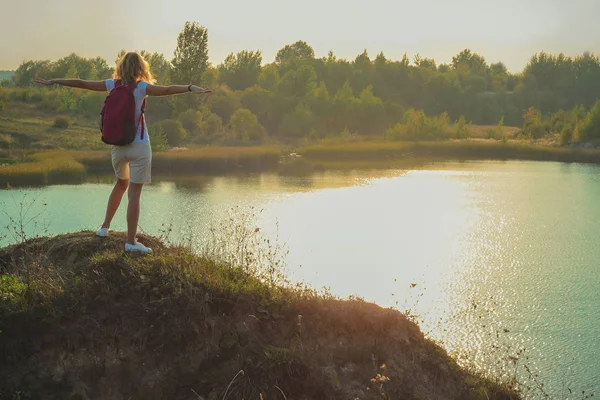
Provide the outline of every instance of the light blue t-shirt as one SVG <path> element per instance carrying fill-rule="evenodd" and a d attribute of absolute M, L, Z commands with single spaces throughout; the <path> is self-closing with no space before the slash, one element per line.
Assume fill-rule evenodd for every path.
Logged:
<path fill-rule="evenodd" d="M 144 100 L 147 96 L 146 94 L 147 82 L 139 82 L 137 87 L 133 93 L 135 98 L 136 104 L 136 121 L 140 121 L 139 120 L 141 113 L 141 108 Z M 148 133 L 147 126 L 144 119 L 140 124 L 134 143 L 140 143 L 149 142 L 149 137 Z M 105 81 L 107 91 L 110 92 L 115 86 L 114 79 L 109 79 Z M 142 126 L 144 127 L 144 135 L 143 139 L 141 138 Z"/>

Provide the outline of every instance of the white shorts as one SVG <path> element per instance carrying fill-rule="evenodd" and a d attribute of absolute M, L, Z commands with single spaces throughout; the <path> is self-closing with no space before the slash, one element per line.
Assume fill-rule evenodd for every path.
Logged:
<path fill-rule="evenodd" d="M 134 143 L 124 146 L 112 146 L 111 154 L 113 169 L 118 179 L 125 180 L 129 179 L 131 183 L 146 184 L 151 183 L 151 174 L 152 152 L 150 142 L 143 142 L 141 143 Z"/>

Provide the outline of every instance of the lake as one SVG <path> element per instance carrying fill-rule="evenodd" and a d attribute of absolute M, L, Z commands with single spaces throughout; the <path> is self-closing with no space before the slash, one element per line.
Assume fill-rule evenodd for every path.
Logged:
<path fill-rule="evenodd" d="M 144 189 L 140 225 L 144 232 L 159 235 L 171 226 L 170 240 L 190 243 L 199 250 L 210 240 L 211 229 L 236 233 L 235 226 L 260 229 L 259 233 L 288 252 L 285 260 L 289 277 L 344 297 L 355 295 L 383 306 L 409 310 L 429 336 L 441 343 L 467 365 L 507 376 L 515 372 L 527 379 L 527 368 L 546 384 L 545 391 L 558 398 L 582 398 L 581 391 L 600 393 L 600 225 L 600 167 L 574 164 L 524 162 L 464 162 L 435 164 L 412 170 L 368 170 L 321 173 L 301 178 L 283 177 L 273 174 L 220 177 L 164 178 Z M 8 215 L 17 216 L 20 202 L 29 207 L 27 215 L 36 217 L 27 227 L 28 234 L 59 233 L 96 228 L 103 218 L 112 178 L 104 177 L 83 185 L 53 186 L 23 190 L 0 191 L 1 227 L 8 224 Z M 125 206 L 117 215 L 112 229 L 125 230 Z M 0 243 L 15 241 L 11 234 Z"/>

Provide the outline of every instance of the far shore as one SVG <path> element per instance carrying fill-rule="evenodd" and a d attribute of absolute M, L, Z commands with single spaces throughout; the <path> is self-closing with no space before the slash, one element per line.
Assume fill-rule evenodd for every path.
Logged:
<path fill-rule="evenodd" d="M 490 160 L 516 160 L 600 164 L 600 150 L 590 144 L 586 147 L 562 147 L 538 145 L 522 141 L 474 140 L 459 140 L 407 142 L 387 142 L 383 141 L 316 144 L 294 148 L 271 145 L 248 147 L 224 147 L 210 146 L 155 153 L 153 161 L 153 173 L 158 176 L 178 175 L 182 176 L 205 175 L 224 175 L 253 172 L 272 172 L 290 176 L 302 176 L 325 170 L 350 169 L 374 169 L 407 168 L 435 162 Z M 35 186 L 66 183 L 82 183 L 88 176 L 112 173 L 111 165 L 108 151 L 71 151 L 49 150 L 39 152 L 23 151 L 17 160 L 0 166 L 0 186 Z M 9 160 L 10 155 L 5 151 L 2 159 Z"/>

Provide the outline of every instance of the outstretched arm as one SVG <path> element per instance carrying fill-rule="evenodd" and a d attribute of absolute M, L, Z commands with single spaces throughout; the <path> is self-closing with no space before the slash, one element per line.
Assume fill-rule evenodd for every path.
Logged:
<path fill-rule="evenodd" d="M 40 78 L 36 78 L 33 82 L 44 85 L 50 86 L 55 84 L 72 87 L 90 90 L 95 91 L 107 91 L 105 81 L 92 81 L 77 79 L 53 79 L 47 80 Z"/>
<path fill-rule="evenodd" d="M 150 96 L 166 96 L 180 94 L 189 93 L 202 94 L 207 93 L 211 93 L 211 90 L 193 85 L 185 86 L 187 85 L 175 85 L 165 86 L 155 85 L 149 84 L 146 89 L 146 94 Z"/>

